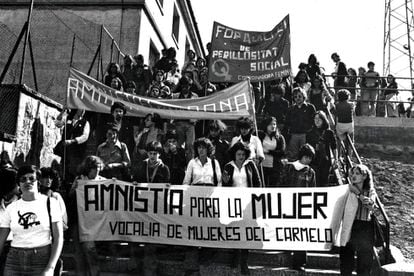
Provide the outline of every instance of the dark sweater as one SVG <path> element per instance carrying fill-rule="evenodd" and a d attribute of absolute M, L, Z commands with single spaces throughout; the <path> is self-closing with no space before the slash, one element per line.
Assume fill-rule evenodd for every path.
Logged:
<path fill-rule="evenodd" d="M 144 161 L 136 173 L 133 178 L 133 180 L 142 183 L 169 183 L 170 181 L 170 172 L 168 166 L 167 166 L 161 161 L 154 175 L 154 171 L 156 167 L 149 167 L 148 169 L 148 160 L 144 160 Z"/>
<path fill-rule="evenodd" d="M 262 187 L 262 184 L 259 172 L 256 166 L 253 161 L 249 161 L 244 167 L 246 171 L 247 179 L 247 187 Z M 230 177 L 229 181 L 226 183 L 223 182 L 222 186 L 225 187 L 232 187 L 233 185 L 233 179 L 234 167 L 229 161 L 224 167 L 224 171 L 226 171 Z"/>
<path fill-rule="evenodd" d="M 310 104 L 304 102 L 300 108 L 296 105 L 291 106 L 287 114 L 286 124 L 287 128 L 291 134 L 304 134 L 308 132 L 312 128 L 314 115 L 316 111 L 314 105 Z"/>

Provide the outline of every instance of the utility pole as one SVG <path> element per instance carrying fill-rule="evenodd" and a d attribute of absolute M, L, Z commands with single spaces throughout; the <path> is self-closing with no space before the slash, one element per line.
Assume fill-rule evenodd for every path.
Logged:
<path fill-rule="evenodd" d="M 404 80 L 399 80 L 399 84 L 401 83 L 404 88 L 412 89 L 413 77 L 413 63 L 414 59 L 412 55 L 414 52 L 414 39 L 414 29 L 413 6 L 412 0 L 385 0 L 384 32 L 383 65 L 383 75 L 393 74 L 395 78 L 399 76 L 410 78 L 408 83 L 408 79 Z"/>

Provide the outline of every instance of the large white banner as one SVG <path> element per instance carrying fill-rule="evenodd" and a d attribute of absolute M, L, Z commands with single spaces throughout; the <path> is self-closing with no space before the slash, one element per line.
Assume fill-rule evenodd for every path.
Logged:
<path fill-rule="evenodd" d="M 172 186 L 168 184 L 133 184 L 116 180 L 106 180 L 104 181 L 80 181 L 76 191 L 78 208 L 80 237 L 81 241 L 107 241 L 114 240 L 209 247 L 285 250 L 330 250 L 338 230 L 348 190 L 347 186 L 320 188 L 240 188 L 220 187 Z"/>

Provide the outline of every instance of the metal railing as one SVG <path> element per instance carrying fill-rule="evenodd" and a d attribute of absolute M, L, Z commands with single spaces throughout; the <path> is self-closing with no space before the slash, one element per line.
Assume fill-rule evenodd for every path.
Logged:
<path fill-rule="evenodd" d="M 378 196 L 376 196 L 375 203 L 380 213 L 385 224 L 385 233 L 382 232 L 385 244 L 383 253 L 383 258 L 380 257 L 376 249 L 374 247 L 374 252 L 376 263 L 379 267 L 374 267 L 374 269 L 378 269 L 382 264 L 386 264 L 394 262 L 393 258 L 390 251 L 390 224 L 388 216 L 381 201 Z M 341 141 L 339 143 L 339 150 L 344 154 L 343 159 L 339 158 L 341 165 L 343 169 L 344 179 L 346 179 L 347 183 L 350 183 L 350 180 L 348 176 L 349 169 L 353 166 L 353 163 L 362 164 L 362 161 L 349 134 L 347 134 L 345 142 Z M 335 126 L 335 121 L 332 114 L 328 109 L 328 118 L 330 121 L 331 125 Z M 339 169 L 335 174 L 338 180 L 338 184 L 342 185 L 343 183 L 340 174 Z M 350 152 L 355 160 L 353 161 L 350 156 Z M 382 231 L 382 229 L 379 230 Z"/>

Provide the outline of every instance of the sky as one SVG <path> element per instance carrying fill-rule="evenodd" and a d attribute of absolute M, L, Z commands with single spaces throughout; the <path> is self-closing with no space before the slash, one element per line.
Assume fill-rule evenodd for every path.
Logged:
<path fill-rule="evenodd" d="M 296 73 L 300 62 L 306 62 L 310 54 L 315 54 L 327 74 L 333 72 L 335 66 L 330 57 L 333 52 L 337 52 L 346 65 L 355 69 L 362 66 L 366 68 L 369 61 L 373 61 L 376 65 L 376 69 L 382 76 L 383 70 L 384 4 L 384 0 L 252 0 L 193 0 L 191 1 L 201 35 L 204 44 L 211 40 L 213 22 L 216 21 L 233 28 L 249 31 L 270 31 L 288 14 L 290 14 L 292 71 Z"/>

